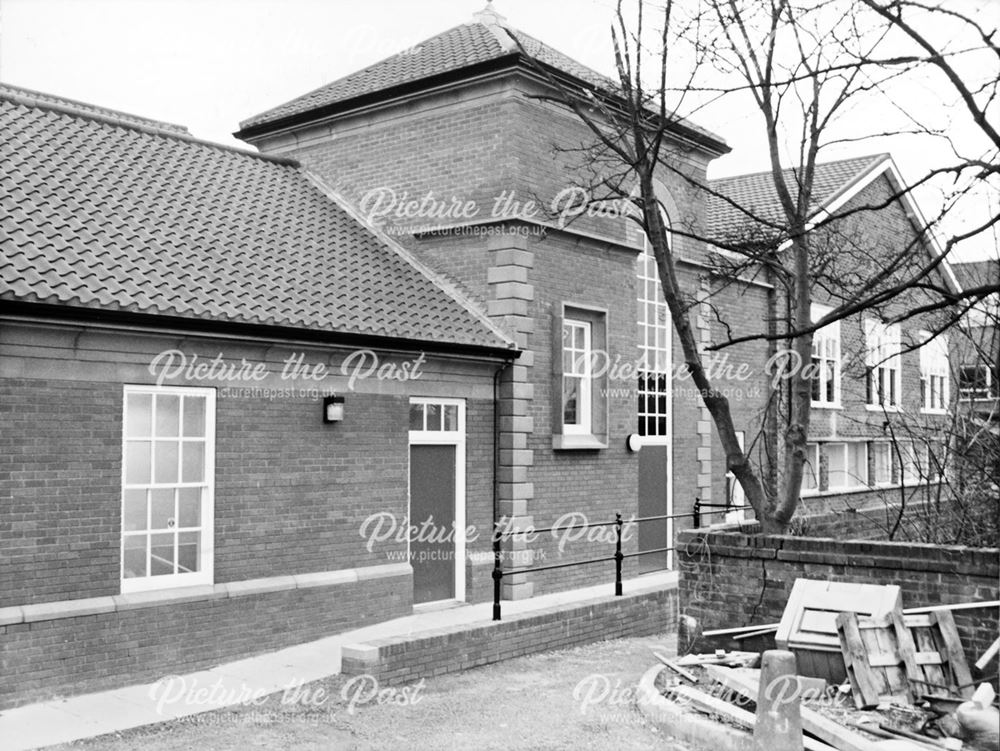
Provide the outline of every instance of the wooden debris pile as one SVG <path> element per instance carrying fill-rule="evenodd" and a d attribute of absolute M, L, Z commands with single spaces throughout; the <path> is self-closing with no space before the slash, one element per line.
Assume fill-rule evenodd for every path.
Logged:
<path fill-rule="evenodd" d="M 763 653 L 763 670 L 768 679 L 762 681 L 758 652 L 717 650 L 712 654 L 690 655 L 676 659 L 656 655 L 671 670 L 663 692 L 670 699 L 736 727 L 754 731 L 754 747 L 774 751 L 806 749 L 813 751 L 926 751 L 930 749 L 973 749 L 977 751 L 1000 751 L 1000 717 L 993 688 L 987 681 L 977 686 L 969 669 L 951 610 L 999 603 L 941 606 L 904 610 L 899 587 L 827 582 L 797 579 L 780 624 L 745 627 L 743 633 L 756 635 L 772 629 L 779 649 Z M 802 727 L 793 740 L 772 737 L 774 727 Z M 999 638 L 975 665 L 981 672 L 1000 648 Z M 739 638 L 738 629 L 704 633 Z M 792 714 L 776 724 L 775 718 L 786 710 Z M 778 664 L 792 667 L 769 673 Z M 763 725 L 771 729 L 760 738 Z"/>

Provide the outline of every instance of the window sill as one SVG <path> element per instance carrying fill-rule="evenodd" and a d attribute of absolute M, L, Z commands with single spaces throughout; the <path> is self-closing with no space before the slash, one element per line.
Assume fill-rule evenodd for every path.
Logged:
<path fill-rule="evenodd" d="M 214 584 L 212 571 L 210 567 L 206 567 L 203 571 L 194 573 L 130 578 L 121 580 L 121 592 L 123 596 L 153 592 L 165 592 L 206 586 L 210 587 Z"/>
<path fill-rule="evenodd" d="M 589 434 L 571 434 L 567 435 L 552 435 L 552 445 L 554 450 L 595 450 L 606 449 L 608 445 L 604 436 L 599 437 Z"/>
<path fill-rule="evenodd" d="M 812 409 L 827 410 L 842 410 L 845 408 L 839 402 L 835 403 L 811 402 L 810 406 Z"/>
<path fill-rule="evenodd" d="M 889 406 L 866 404 L 865 409 L 870 412 L 882 412 L 894 414 L 900 414 L 904 412 L 904 410 L 897 406 Z"/>
<path fill-rule="evenodd" d="M 943 416 L 947 416 L 951 413 L 945 409 L 931 409 L 921 408 L 921 414 L 934 415 Z"/>
<path fill-rule="evenodd" d="M 811 498 L 840 495 L 853 494 L 872 491 L 882 489 L 881 487 L 856 486 L 841 488 L 829 489 L 821 491 L 817 490 L 804 491 L 800 492 L 800 497 L 805 498 Z"/>
<path fill-rule="evenodd" d="M 800 492 L 800 498 L 811 498 L 835 496 L 892 490 L 899 490 L 905 486 L 900 483 L 893 484 L 880 484 L 869 486 L 855 486 L 843 488 L 829 489 L 821 491 L 813 490 Z M 912 489 L 940 484 L 943 480 L 923 480 L 925 481 L 906 482 L 905 489 Z"/>

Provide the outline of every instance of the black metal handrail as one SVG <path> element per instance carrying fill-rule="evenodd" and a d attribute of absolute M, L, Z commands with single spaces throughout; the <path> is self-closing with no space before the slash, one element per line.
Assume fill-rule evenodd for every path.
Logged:
<path fill-rule="evenodd" d="M 727 512 L 744 507 L 737 507 L 731 504 L 715 504 L 703 503 L 696 497 L 692 512 L 635 518 L 625 522 L 620 513 L 616 513 L 614 521 L 589 523 L 584 525 L 572 524 L 539 529 L 531 528 L 527 529 L 501 530 L 499 520 L 495 522 L 493 538 L 494 564 L 492 575 L 494 586 L 493 621 L 501 621 L 501 583 L 504 576 L 509 576 L 615 561 L 615 596 L 622 596 L 622 562 L 626 558 L 674 551 L 674 546 L 625 554 L 621 550 L 622 532 L 624 525 L 638 524 L 643 522 L 669 520 L 681 518 L 692 517 L 695 527 L 700 527 L 701 516 Z M 553 532 L 568 529 L 588 529 L 598 527 L 605 527 L 615 525 L 615 553 L 611 556 L 562 563 L 503 570 L 501 565 L 502 559 L 501 542 L 502 538 L 520 535 Z M 704 508 L 714 508 L 719 510 L 703 511 Z"/>
<path fill-rule="evenodd" d="M 701 499 L 696 497 L 692 510 L 693 521 L 695 529 L 701 527 L 701 518 L 702 513 L 708 514 L 723 513 L 719 511 L 702 512 L 702 508 L 707 508 L 724 509 L 725 513 L 738 510 L 745 510 L 751 507 L 747 504 L 738 506 L 730 502 L 723 504 L 718 504 L 702 502 Z"/>

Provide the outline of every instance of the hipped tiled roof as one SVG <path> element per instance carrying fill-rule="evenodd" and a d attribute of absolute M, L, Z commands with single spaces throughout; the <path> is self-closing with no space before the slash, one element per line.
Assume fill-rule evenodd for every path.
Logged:
<path fill-rule="evenodd" d="M 613 94 L 621 89 L 617 83 L 530 35 L 509 26 L 503 17 L 490 8 L 476 14 L 470 22 L 451 28 L 399 53 L 245 120 L 240 123 L 241 132 L 256 131 L 265 126 L 364 96 L 388 91 L 396 87 L 412 84 L 483 63 L 526 55 L 534 61 L 586 83 L 598 90 Z M 678 118 L 677 123 L 726 148 L 718 136 L 688 121 Z"/>
<path fill-rule="evenodd" d="M 69 310 L 85 308 L 408 340 L 470 347 L 509 348 L 510 342 L 474 307 L 395 245 L 358 221 L 319 182 L 295 163 L 195 140 L 176 127 L 8 86 L 0 89 L 0 300 L 56 304 Z"/>

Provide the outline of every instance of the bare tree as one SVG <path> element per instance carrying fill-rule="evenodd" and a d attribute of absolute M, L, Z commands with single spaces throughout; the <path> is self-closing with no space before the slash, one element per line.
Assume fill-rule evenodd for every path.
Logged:
<path fill-rule="evenodd" d="M 920 227 L 914 237 L 872 263 L 844 263 L 845 230 L 856 215 L 884 208 L 914 187 L 902 185 L 880 205 L 849 208 L 827 216 L 816 212 L 816 176 L 822 150 L 847 139 L 889 135 L 877 126 L 857 136 L 845 136 L 839 126 L 844 114 L 867 99 L 885 96 L 895 82 L 925 66 L 937 66 L 960 94 L 975 122 L 991 140 L 997 136 L 988 117 L 1000 76 L 990 70 L 986 83 L 970 89 L 949 56 L 907 26 L 899 5 L 918 6 L 917 0 L 881 4 L 873 0 L 704 0 L 695 4 L 669 0 L 657 7 L 638 1 L 632 23 L 619 0 L 611 30 L 617 75 L 614 81 L 571 84 L 536 62 L 556 93 L 539 97 L 569 107 L 594 137 L 587 151 L 592 201 L 631 200 L 657 262 L 660 280 L 687 370 L 712 418 L 726 456 L 726 469 L 735 476 L 766 532 L 785 530 L 799 503 L 811 409 L 812 377 L 806 368 L 789 372 L 778 484 L 765 482 L 763 471 L 740 445 L 729 400 L 710 378 L 690 317 L 691 295 L 683 288 L 671 237 L 688 237 L 730 252 L 716 270 L 723 282 L 745 275 L 763 275 L 782 291 L 788 313 L 774 312 L 762 330 L 730 335 L 716 348 L 751 340 L 784 341 L 800 363 L 810 363 L 813 332 L 829 323 L 874 308 L 893 321 L 943 310 L 936 333 L 960 319 L 964 299 L 966 308 L 995 291 L 989 287 L 960 290 L 941 267 L 954 246 L 997 224 L 996 215 L 947 240 L 939 252 L 931 252 L 933 226 Z M 748 100 L 759 116 L 779 212 L 759 214 L 734 202 L 687 168 L 675 132 L 706 105 L 730 98 Z M 681 181 L 745 214 L 746 224 L 735 237 L 709 234 L 697 220 L 665 223 L 656 192 L 657 179 L 665 176 Z M 956 165 L 930 171 L 918 185 L 945 176 L 965 176 L 974 186 L 996 179 L 996 142 L 974 157 L 958 157 Z M 819 321 L 811 320 L 812 293 L 819 287 L 836 307 Z M 997 51 L 991 34 L 970 21 L 979 49 Z M 937 225 L 969 188 L 954 192 L 928 224 Z M 911 117 L 912 132 L 939 136 L 935 129 Z M 899 51 L 899 31 L 920 49 Z M 860 269 L 852 283 L 845 283 L 845 267 Z M 853 260 L 866 258 L 870 250 L 857 245 Z M 829 250 L 832 238 L 839 240 L 836 253 Z"/>

